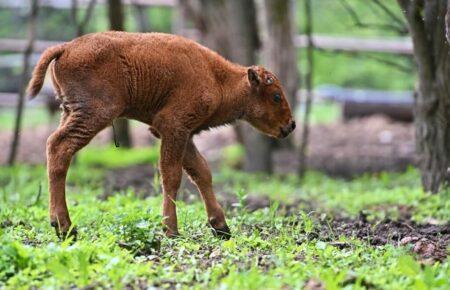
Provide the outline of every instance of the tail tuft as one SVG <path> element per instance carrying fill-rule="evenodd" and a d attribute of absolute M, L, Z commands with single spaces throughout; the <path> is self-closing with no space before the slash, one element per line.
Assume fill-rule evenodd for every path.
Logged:
<path fill-rule="evenodd" d="M 62 55 L 64 51 L 64 44 L 51 47 L 45 50 L 40 59 L 33 72 L 32 77 L 29 83 L 27 90 L 30 99 L 32 99 L 39 93 L 42 88 L 44 81 L 45 75 L 48 67 L 53 59 L 55 59 Z"/>

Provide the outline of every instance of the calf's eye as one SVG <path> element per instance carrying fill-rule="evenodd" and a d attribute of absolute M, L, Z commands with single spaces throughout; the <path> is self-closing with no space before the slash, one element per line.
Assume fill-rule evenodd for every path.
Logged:
<path fill-rule="evenodd" d="M 276 94 L 273 96 L 274 102 L 279 103 L 281 102 L 281 95 L 277 93 L 278 94 Z"/>

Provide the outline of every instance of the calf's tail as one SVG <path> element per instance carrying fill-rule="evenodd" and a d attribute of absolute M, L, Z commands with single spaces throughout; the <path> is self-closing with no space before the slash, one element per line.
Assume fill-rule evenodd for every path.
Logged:
<path fill-rule="evenodd" d="M 32 99 L 38 94 L 41 89 L 43 85 L 46 72 L 48 67 L 53 59 L 55 59 L 62 55 L 64 51 L 64 44 L 53 46 L 45 50 L 36 66 L 33 71 L 31 80 L 30 81 L 27 90 L 30 99 Z"/>

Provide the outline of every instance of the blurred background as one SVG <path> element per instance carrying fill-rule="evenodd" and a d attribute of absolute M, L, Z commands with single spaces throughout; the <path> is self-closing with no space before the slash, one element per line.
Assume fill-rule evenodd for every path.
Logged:
<path fill-rule="evenodd" d="M 302 176 L 306 170 L 317 170 L 333 176 L 346 178 L 368 173 L 387 171 L 403 171 L 416 163 L 413 109 L 413 98 L 417 74 L 413 54 L 413 46 L 408 30 L 408 22 L 396 0 L 371 1 L 349 0 L 227 0 L 0 0 L 0 145 L 0 165 L 19 163 L 45 164 L 45 140 L 57 126 L 59 118 L 59 105 L 55 99 L 49 76 L 39 97 L 29 103 L 24 96 L 24 89 L 32 69 L 45 48 L 87 33 L 109 30 L 174 33 L 193 39 L 217 51 L 228 59 L 245 65 L 258 64 L 265 66 L 277 74 L 282 81 L 296 113 L 298 128 L 289 140 L 281 142 L 269 139 L 241 125 L 216 129 L 199 135 L 194 140 L 212 165 L 213 171 L 225 164 L 231 169 L 271 173 L 293 173 Z M 119 147 L 115 147 L 111 128 L 104 129 L 85 149 L 78 153 L 76 161 L 95 164 L 97 157 L 126 167 L 128 159 L 133 163 L 156 164 L 158 156 L 158 144 L 144 125 L 133 121 L 117 120 L 115 136 Z M 135 179 L 147 177 L 139 168 L 128 174 Z"/>

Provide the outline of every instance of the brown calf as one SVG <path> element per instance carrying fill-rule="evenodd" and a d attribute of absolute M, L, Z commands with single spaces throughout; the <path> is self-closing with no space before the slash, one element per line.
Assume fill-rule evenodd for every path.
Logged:
<path fill-rule="evenodd" d="M 198 151 L 192 140 L 193 135 L 205 130 L 241 119 L 246 121 L 264 133 L 277 138 L 286 137 L 295 127 L 290 108 L 278 79 L 273 74 L 258 66 L 246 67 L 231 63 L 209 49 L 193 41 L 178 36 L 158 33 L 145 33 L 105 32 L 86 35 L 67 43 L 49 48 L 43 54 L 33 73 L 29 88 L 30 95 L 34 98 L 41 89 L 46 71 L 52 60 L 51 75 L 57 96 L 61 101 L 63 111 L 59 127 L 47 140 L 47 163 L 50 197 L 50 219 L 58 234 L 66 234 L 71 225 L 65 197 L 65 180 L 72 156 L 89 142 L 101 130 L 110 125 L 115 118 L 122 117 L 138 120 L 149 125 L 152 133 L 161 140 L 160 168 L 163 188 L 163 221 L 168 236 L 178 235 L 175 201 L 183 169 L 197 186 L 205 204 L 209 223 L 217 235 L 229 238 L 230 232 L 221 207 L 217 201 L 212 188 L 212 177 L 206 161 Z"/>

